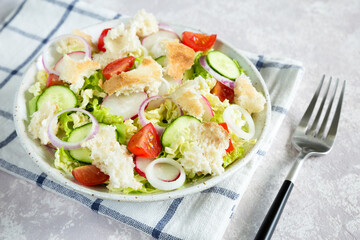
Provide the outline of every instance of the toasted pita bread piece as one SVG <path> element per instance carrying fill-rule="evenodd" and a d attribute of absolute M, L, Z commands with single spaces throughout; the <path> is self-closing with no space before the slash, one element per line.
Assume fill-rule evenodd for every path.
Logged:
<path fill-rule="evenodd" d="M 156 61 L 149 57 L 147 57 L 142 60 L 142 62 L 137 68 L 127 72 L 123 72 L 118 75 L 114 75 L 108 80 L 103 84 L 104 91 L 110 95 L 116 93 L 117 96 L 121 94 L 128 95 L 133 93 L 145 91 L 151 96 L 156 95 L 161 84 L 162 73 L 162 69 L 160 65 Z"/>
<path fill-rule="evenodd" d="M 180 43 L 176 40 L 174 41 L 169 41 L 166 43 L 167 57 L 167 64 L 168 62 L 166 73 L 170 76 L 176 79 L 181 79 L 183 76 L 184 72 L 188 69 L 194 64 L 195 52 L 194 50 L 181 43 Z"/>
<path fill-rule="evenodd" d="M 76 61 L 67 55 L 64 55 L 62 62 L 61 69 L 59 69 L 60 74 L 59 78 L 65 82 L 70 83 L 70 89 L 75 92 L 77 93 L 84 83 L 84 77 L 90 77 L 96 70 L 100 69 L 100 64 L 96 62 L 89 59 L 87 59 L 83 61 Z"/>

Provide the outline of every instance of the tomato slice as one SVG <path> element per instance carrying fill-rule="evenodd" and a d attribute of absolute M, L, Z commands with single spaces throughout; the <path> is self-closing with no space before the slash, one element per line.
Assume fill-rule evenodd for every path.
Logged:
<path fill-rule="evenodd" d="M 195 33 L 186 31 L 182 33 L 182 43 L 191 48 L 195 51 L 204 51 L 209 49 L 212 47 L 216 40 L 217 35 L 215 34 L 209 35 L 209 36 L 205 34 Z"/>
<path fill-rule="evenodd" d="M 128 150 L 137 156 L 145 158 L 154 158 L 158 156 L 161 151 L 161 147 L 160 138 L 157 133 L 156 130 L 152 124 L 153 123 L 148 123 L 135 134 L 131 137 L 129 141 L 127 146 Z"/>
<path fill-rule="evenodd" d="M 218 97 L 222 103 L 225 99 L 228 99 L 230 103 L 231 102 L 234 100 L 234 90 L 230 88 L 218 81 L 214 87 L 211 91 L 211 93 Z"/>
<path fill-rule="evenodd" d="M 65 81 L 64 83 L 62 80 L 60 80 L 58 75 L 51 73 L 50 73 L 46 83 L 46 87 L 49 87 L 53 85 L 65 85 Z"/>
<path fill-rule="evenodd" d="M 103 30 L 98 40 L 98 47 L 99 51 L 106 52 L 106 49 L 104 47 L 104 38 L 108 33 L 109 30 L 111 30 L 111 28 L 107 28 Z"/>
<path fill-rule="evenodd" d="M 110 79 L 113 75 L 117 75 L 121 73 L 121 72 L 125 72 L 129 70 L 130 70 L 134 63 L 135 59 L 136 58 L 132 56 L 128 56 L 114 61 L 108 64 L 103 70 L 103 75 L 104 75 L 106 79 Z"/>
<path fill-rule="evenodd" d="M 72 172 L 72 174 L 77 181 L 84 185 L 89 186 L 98 185 L 105 182 L 109 179 L 109 176 L 104 173 L 98 168 L 94 165 L 87 165 L 75 168 Z"/>
<path fill-rule="evenodd" d="M 234 150 L 234 149 L 231 139 L 229 139 L 229 146 L 226 150 L 227 153 L 229 153 Z M 227 132 L 229 132 L 227 124 L 225 122 L 223 123 L 219 123 L 219 125 L 223 127 Z"/>

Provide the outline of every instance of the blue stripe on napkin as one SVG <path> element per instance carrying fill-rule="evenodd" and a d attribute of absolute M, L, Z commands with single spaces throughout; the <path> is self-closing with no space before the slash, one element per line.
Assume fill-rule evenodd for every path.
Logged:
<path fill-rule="evenodd" d="M 4 111 L 0 109 L 0 116 L 10 120 L 13 120 L 13 117 L 11 113 Z"/>
<path fill-rule="evenodd" d="M 24 0 L 15 11 L 13 15 L 6 21 L 5 21 L 0 29 L 0 34 L 4 28 L 5 29 L 8 25 L 19 13 L 22 9 L 23 7 L 26 2 L 26 0 Z"/>
<path fill-rule="evenodd" d="M 7 145 L 17 137 L 17 135 L 16 131 L 13 131 L 9 136 L 2 141 L 0 143 L 0 149 L 6 146 Z"/>
<path fill-rule="evenodd" d="M 42 40 L 42 41 L 34 51 L 26 58 L 24 62 L 23 62 L 12 72 L 0 83 L 0 89 L 2 89 L 5 85 L 16 73 L 30 62 L 37 54 L 43 46 L 45 44 L 46 44 L 53 35 L 60 27 L 65 21 L 68 17 L 73 8 L 75 3 L 79 1 L 78 0 L 74 0 L 71 4 L 67 6 L 66 10 L 62 16 L 59 21 L 49 34 L 48 34 L 46 38 Z M 6 27 L 5 25 L 4 29 Z"/>
<path fill-rule="evenodd" d="M 161 233 L 161 232 L 174 215 L 176 211 L 183 199 L 184 198 L 180 198 L 173 200 L 170 206 L 165 214 L 162 219 L 158 222 L 153 231 L 151 235 L 155 238 L 158 239 Z"/>

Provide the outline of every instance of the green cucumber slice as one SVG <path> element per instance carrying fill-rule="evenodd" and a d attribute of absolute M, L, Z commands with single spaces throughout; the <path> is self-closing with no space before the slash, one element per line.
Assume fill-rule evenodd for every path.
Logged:
<path fill-rule="evenodd" d="M 211 68 L 212 68 L 217 72 L 227 78 L 234 80 L 240 75 L 240 71 L 239 69 L 232 59 L 223 53 L 219 51 L 212 51 L 207 54 L 206 59 Z"/>
<path fill-rule="evenodd" d="M 67 141 L 70 142 L 76 142 L 80 141 L 86 137 L 89 133 L 91 129 L 92 125 L 92 123 L 88 123 L 84 125 L 74 129 L 70 134 L 69 137 Z M 87 163 L 91 163 L 92 159 L 90 158 L 91 152 L 91 151 L 85 148 L 79 148 L 77 149 L 69 150 L 69 155 L 70 153 L 71 157 L 79 161 Z M 107 126 L 107 124 L 99 123 L 99 128 L 106 126 Z"/>
<path fill-rule="evenodd" d="M 185 131 L 185 129 L 189 127 L 189 126 L 194 123 L 198 123 L 202 122 L 198 119 L 192 116 L 186 115 L 182 115 L 173 121 L 165 130 L 162 135 L 161 142 L 163 147 L 170 147 L 173 142 L 177 141 L 178 138 L 184 135 Z"/>
<path fill-rule="evenodd" d="M 36 110 L 40 109 L 40 108 L 48 102 L 55 104 L 59 106 L 60 110 L 76 107 L 78 103 L 77 98 L 73 91 L 70 90 L 67 86 L 59 85 L 54 85 L 45 89 L 45 90 L 39 97 L 36 103 Z"/>

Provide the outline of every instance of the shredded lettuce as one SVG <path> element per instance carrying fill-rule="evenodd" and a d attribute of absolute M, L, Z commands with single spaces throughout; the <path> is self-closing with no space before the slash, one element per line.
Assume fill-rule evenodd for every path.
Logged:
<path fill-rule="evenodd" d="M 213 110 L 214 114 L 213 118 L 210 121 L 218 123 L 220 123 L 224 122 L 223 115 L 224 110 L 230 105 L 228 100 L 226 98 L 222 103 L 218 97 L 210 93 L 203 95 L 206 97 L 210 104 Z"/>
<path fill-rule="evenodd" d="M 55 159 L 54 164 L 56 168 L 63 171 L 67 173 L 71 173 L 74 168 L 85 165 L 73 159 L 68 152 L 62 148 L 58 148 L 55 154 Z"/>
<path fill-rule="evenodd" d="M 133 135 L 140 129 L 135 123 L 134 125 L 134 120 L 130 119 L 128 119 L 124 121 L 125 129 L 125 141 L 128 142 Z"/>
<path fill-rule="evenodd" d="M 163 103 L 157 108 L 150 110 L 145 110 L 145 117 L 153 124 L 155 124 L 164 127 L 168 126 L 168 125 L 178 117 L 179 117 L 179 112 L 177 106 L 171 100 L 167 99 L 166 99 L 164 103 Z"/>
<path fill-rule="evenodd" d="M 44 70 L 40 70 L 42 71 L 38 71 L 36 77 L 36 82 L 27 90 L 35 96 L 33 97 L 39 96 L 43 91 L 46 87 L 46 83 L 48 78 L 48 73 Z"/>
<path fill-rule="evenodd" d="M 106 80 L 101 70 L 96 70 L 95 73 L 88 78 L 86 76 L 84 79 L 85 81 L 81 90 L 90 89 L 96 90 L 100 92 L 103 92 L 102 88 L 99 86 Z"/>
<path fill-rule="evenodd" d="M 135 178 L 138 182 L 142 183 L 142 188 L 136 190 L 130 187 L 123 189 L 108 189 L 112 192 L 121 192 L 125 194 L 148 194 L 162 191 L 160 190 L 155 188 L 143 177 L 136 173 Z"/>
<path fill-rule="evenodd" d="M 196 55 L 193 66 L 191 67 L 192 73 L 192 78 L 190 79 L 193 79 L 199 76 L 201 76 L 205 79 L 212 78 L 212 77 L 201 65 L 199 61 L 200 57 L 203 56 L 204 53 L 202 52 L 200 52 Z M 188 75 L 190 73 L 187 73 L 187 77 Z"/>
<path fill-rule="evenodd" d="M 243 145 L 240 145 L 236 147 L 235 146 L 234 150 L 229 153 L 223 158 L 224 162 L 223 167 L 225 168 L 229 165 L 236 160 L 240 158 L 243 158 L 245 154 L 245 150 Z"/>

